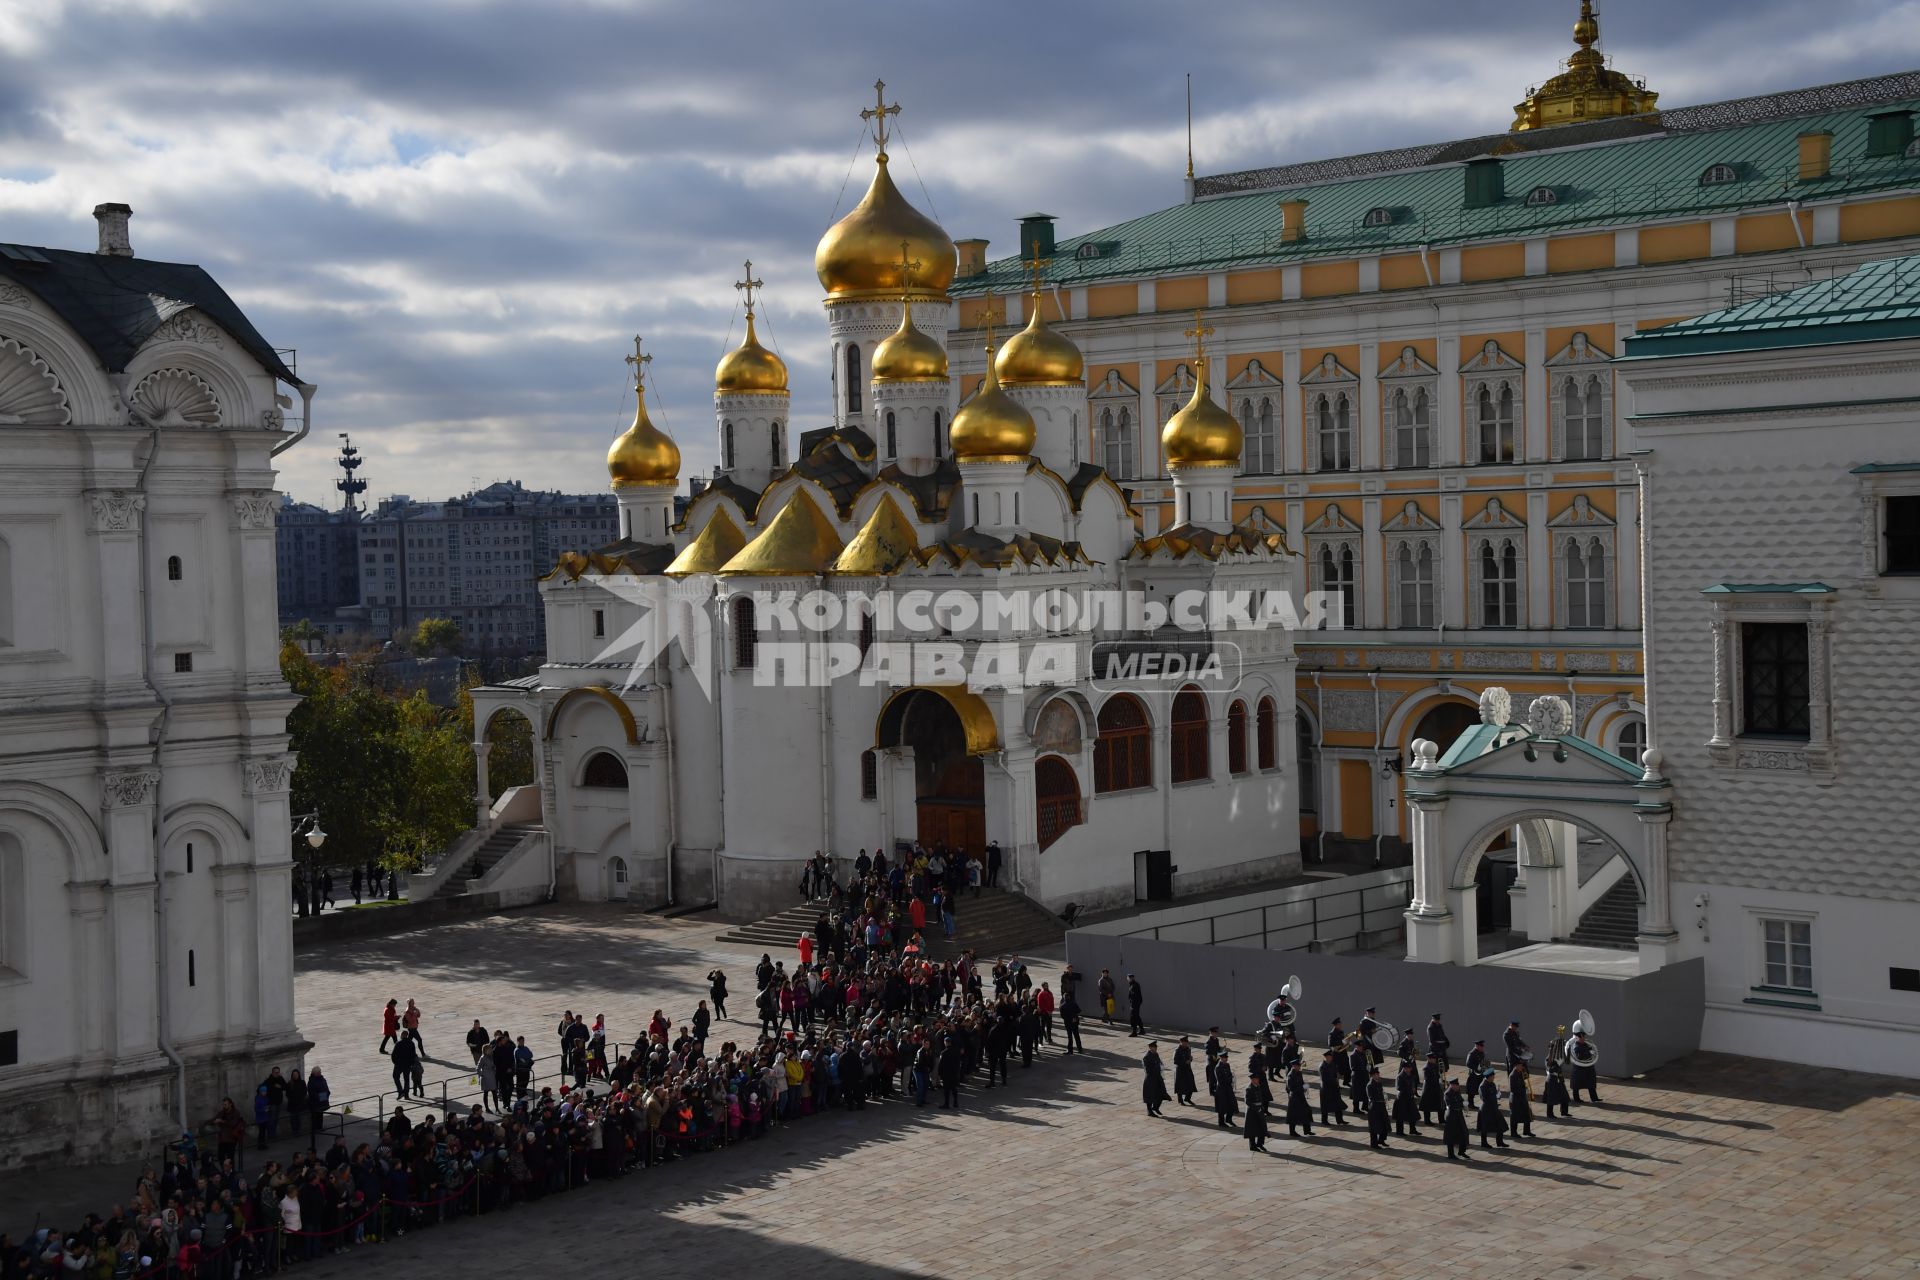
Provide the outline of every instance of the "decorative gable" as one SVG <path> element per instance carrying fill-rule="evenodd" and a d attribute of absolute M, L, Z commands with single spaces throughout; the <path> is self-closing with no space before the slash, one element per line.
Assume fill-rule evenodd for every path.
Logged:
<path fill-rule="evenodd" d="M 1246 390 L 1279 387 L 1282 380 L 1269 370 L 1256 358 L 1249 361 L 1245 369 L 1230 379 L 1227 384 L 1230 390 Z"/>
<path fill-rule="evenodd" d="M 1611 354 L 1600 348 L 1592 345 L 1585 332 L 1576 332 L 1566 347 L 1545 361 L 1549 367 L 1555 367 L 1604 364 L 1612 360 Z"/>
<path fill-rule="evenodd" d="M 1321 516 L 1306 526 L 1306 532 L 1311 535 L 1346 534 L 1357 534 L 1361 531 L 1360 527 L 1344 514 L 1337 503 L 1329 502 Z"/>
<path fill-rule="evenodd" d="M 1490 497 L 1480 513 L 1464 523 L 1464 528 L 1471 530 L 1500 529 L 1520 529 L 1525 527 L 1525 521 L 1504 506 L 1498 497 Z"/>
<path fill-rule="evenodd" d="M 1419 507 L 1416 502 L 1408 499 L 1397 514 L 1382 525 L 1384 533 L 1410 533 L 1435 532 L 1440 529 L 1440 525 L 1423 511 Z"/>
<path fill-rule="evenodd" d="M 1194 376 L 1189 366 L 1183 363 L 1176 367 L 1171 375 L 1156 387 L 1156 395 L 1175 395 L 1186 396 L 1191 394 L 1194 384 Z"/>
<path fill-rule="evenodd" d="M 1412 346 L 1405 346 L 1395 360 L 1380 370 L 1379 377 L 1383 379 L 1427 378 L 1437 375 L 1436 367 L 1425 361 Z"/>
<path fill-rule="evenodd" d="M 1577 494 L 1567 508 L 1548 522 L 1550 528 L 1613 528 L 1616 522 L 1592 507 L 1587 496 Z"/>
<path fill-rule="evenodd" d="M 1138 393 L 1137 388 L 1125 380 L 1118 370 L 1110 370 L 1089 392 L 1090 398 L 1100 398 L 1137 397 Z"/>
<path fill-rule="evenodd" d="M 1521 371 L 1525 366 L 1504 351 L 1495 340 L 1488 339 L 1479 351 L 1462 364 L 1459 372 L 1465 375 L 1487 375 Z"/>
<path fill-rule="evenodd" d="M 1340 363 L 1333 353 L 1324 354 L 1319 363 L 1309 372 L 1302 376 L 1301 381 L 1302 385 L 1333 383 L 1352 383 L 1358 381 L 1357 374 Z"/>

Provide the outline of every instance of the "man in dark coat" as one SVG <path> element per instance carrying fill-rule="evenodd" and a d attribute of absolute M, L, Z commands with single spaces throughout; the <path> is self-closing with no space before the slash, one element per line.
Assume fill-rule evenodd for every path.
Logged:
<path fill-rule="evenodd" d="M 1419 1136 L 1418 1124 L 1420 1116 L 1420 1082 L 1418 1074 L 1412 1061 L 1404 1059 L 1400 1063 L 1392 1112 L 1394 1132 L 1396 1136 Z"/>
<path fill-rule="evenodd" d="M 1509 1070 L 1517 1064 L 1526 1062 L 1530 1056 L 1531 1050 L 1521 1037 L 1519 1020 L 1511 1020 L 1503 1034 L 1503 1039 L 1507 1056 L 1507 1066 Z"/>
<path fill-rule="evenodd" d="M 999 842 L 995 840 L 989 842 L 986 848 L 986 861 L 985 886 L 991 888 L 997 888 L 999 875 L 1002 867 L 1003 857 Z"/>
<path fill-rule="evenodd" d="M 1370 1006 L 1366 1010 L 1356 1029 L 1361 1043 L 1365 1048 L 1370 1065 L 1382 1062 L 1382 1053 L 1373 1043 L 1373 1036 L 1378 1027 L 1375 1008 Z"/>
<path fill-rule="evenodd" d="M 1570 1118 L 1570 1096 L 1561 1065 L 1558 1061 L 1550 1060 L 1547 1067 L 1547 1077 L 1543 1089 L 1543 1100 L 1545 1104 L 1547 1118 L 1553 1118 L 1555 1107 L 1559 1106 L 1561 1117 Z"/>
<path fill-rule="evenodd" d="M 1476 1040 L 1466 1059 L 1465 1066 L 1467 1073 L 1467 1091 L 1466 1105 L 1468 1110 L 1477 1110 L 1478 1105 L 1480 1076 L 1486 1060 L 1485 1040 Z"/>
<path fill-rule="evenodd" d="M 1080 1031 L 1081 1009 L 1073 990 L 1067 989 L 1059 1007 L 1059 1011 L 1066 1040 L 1065 1053 L 1086 1052 Z"/>
<path fill-rule="evenodd" d="M 1509 1145 L 1504 1140 L 1507 1124 L 1499 1104 L 1499 1092 L 1493 1069 L 1487 1068 L 1481 1077 L 1477 1127 L 1482 1148 L 1489 1148 L 1488 1137 L 1492 1136 L 1499 1147 L 1505 1148 Z"/>
<path fill-rule="evenodd" d="M 1365 1112 L 1369 1109 L 1368 1092 L 1368 1076 L 1373 1064 L 1370 1059 L 1371 1047 L 1362 1040 L 1357 1039 L 1349 1050 L 1347 1057 L 1347 1077 L 1350 1083 L 1352 1107 L 1357 1112 Z"/>
<path fill-rule="evenodd" d="M 1130 1036 L 1140 1036 L 1145 1032 L 1141 1014 L 1143 999 L 1143 992 L 1135 975 L 1128 974 L 1127 1000 L 1129 1009 L 1130 1029 Z"/>
<path fill-rule="evenodd" d="M 1218 1126 L 1230 1130 L 1234 1127 L 1233 1122 L 1238 1112 L 1238 1097 L 1235 1088 L 1227 1051 L 1223 1050 L 1213 1068 L 1213 1084 Z"/>
<path fill-rule="evenodd" d="M 1174 1095 L 1182 1105 L 1191 1106 L 1194 1094 L 1198 1091 L 1192 1066 L 1193 1052 L 1188 1036 L 1182 1035 L 1173 1054 L 1174 1072 Z"/>
<path fill-rule="evenodd" d="M 1370 1147 L 1386 1149 L 1390 1123 L 1390 1113 L 1379 1065 L 1369 1065 L 1367 1082 L 1368 1118 L 1370 1134 Z"/>
<path fill-rule="evenodd" d="M 1349 1068 L 1346 1056 L 1347 1046 L 1347 1038 L 1341 1017 L 1334 1017 L 1331 1023 L 1326 1041 L 1327 1048 L 1335 1053 L 1338 1075 L 1343 1085 L 1349 1084 Z"/>
<path fill-rule="evenodd" d="M 1040 1039 L 1042 1031 L 1040 1017 L 1035 1006 L 1029 1001 L 1021 1006 L 1017 1024 L 1019 1049 L 1021 1054 L 1023 1067 L 1030 1067 Z"/>
<path fill-rule="evenodd" d="M 937 1070 L 942 1088 L 941 1109 L 956 1108 L 960 1106 L 960 1084 L 963 1060 L 961 1051 L 952 1036 L 948 1036 L 938 1058 Z"/>
<path fill-rule="evenodd" d="M 1448 1056 L 1450 1041 L 1445 1031 L 1440 1014 L 1436 1012 L 1431 1018 L 1427 1031 L 1427 1036 L 1430 1054 L 1437 1055 L 1443 1075 L 1450 1065 Z"/>
<path fill-rule="evenodd" d="M 1447 1085 L 1445 1097 L 1445 1116 L 1443 1128 L 1447 1159 L 1467 1160 L 1470 1141 L 1469 1132 L 1465 1116 L 1465 1097 L 1458 1080 L 1450 1080 Z"/>
<path fill-rule="evenodd" d="M 1143 1082 L 1143 1099 L 1149 1116 L 1161 1116 L 1160 1106 L 1170 1097 L 1166 1088 L 1161 1059 L 1156 1042 L 1150 1041 L 1143 1056 L 1142 1063 L 1145 1074 Z"/>
<path fill-rule="evenodd" d="M 1323 1125 L 1347 1125 L 1344 1116 L 1346 1109 L 1343 1098 L 1336 1051 L 1329 1048 L 1324 1054 L 1320 1070 L 1320 1118 Z"/>
<path fill-rule="evenodd" d="M 1511 1129 L 1516 1139 L 1523 1135 L 1532 1139 L 1531 1114 L 1527 1065 L 1522 1062 L 1514 1065 L 1510 1072 L 1509 1120 Z"/>
<path fill-rule="evenodd" d="M 1423 1074 L 1423 1084 L 1420 1099 L 1421 1120 L 1426 1123 L 1436 1123 L 1445 1111 L 1445 1090 L 1442 1065 L 1437 1054 L 1429 1052 Z"/>
<path fill-rule="evenodd" d="M 1287 1119 L 1290 1136 L 1299 1136 L 1297 1129 L 1304 1126 L 1306 1136 L 1311 1137 L 1313 1133 L 1311 1108 L 1307 1099 L 1304 1073 L 1297 1059 L 1289 1065 L 1285 1085 L 1287 1101 Z"/>
<path fill-rule="evenodd" d="M 1247 1115 L 1243 1131 L 1251 1151 L 1264 1152 L 1266 1139 L 1268 1134 L 1266 1081 L 1262 1075 L 1250 1074 L 1245 1096 Z"/>
<path fill-rule="evenodd" d="M 1597 1051 L 1588 1040 L 1584 1028 L 1576 1031 L 1566 1047 L 1566 1056 L 1572 1069 L 1571 1094 L 1577 1101 L 1583 1088 L 1593 1103 L 1598 1104 L 1600 1100 L 1597 1095 Z M 1582 1058 L 1588 1059 L 1588 1065 L 1582 1065 Z"/>
<path fill-rule="evenodd" d="M 1285 1032 L 1277 1051 L 1273 1056 L 1274 1076 L 1279 1079 L 1294 1065 L 1302 1063 L 1303 1055 L 1293 1028 L 1289 1027 Z"/>

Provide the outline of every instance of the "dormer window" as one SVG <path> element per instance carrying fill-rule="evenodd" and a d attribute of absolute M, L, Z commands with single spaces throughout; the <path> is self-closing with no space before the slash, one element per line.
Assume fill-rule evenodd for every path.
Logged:
<path fill-rule="evenodd" d="M 1701 187 L 1733 184 L 1739 181 L 1739 175 L 1734 166 L 1724 163 L 1717 163 L 1708 167 L 1701 175 L 1698 182 Z"/>
<path fill-rule="evenodd" d="M 1525 202 L 1526 206 L 1547 206 L 1556 205 L 1560 200 L 1560 193 L 1555 187 L 1543 185 L 1532 189 L 1527 196 Z"/>
<path fill-rule="evenodd" d="M 1908 144 L 1903 153 L 1904 157 L 1910 159 L 1920 159 L 1920 138 L 1917 138 Z"/>
<path fill-rule="evenodd" d="M 1363 227 L 1372 228 L 1390 226 L 1395 222 L 1395 211 L 1390 207 L 1383 206 L 1370 209 L 1363 218 Z"/>

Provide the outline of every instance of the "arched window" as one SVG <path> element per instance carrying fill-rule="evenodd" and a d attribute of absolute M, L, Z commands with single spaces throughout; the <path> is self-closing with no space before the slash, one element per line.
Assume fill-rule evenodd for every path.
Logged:
<path fill-rule="evenodd" d="M 1243 433 L 1243 471 L 1248 474 L 1271 474 L 1277 469 L 1274 405 L 1270 396 L 1244 398 L 1239 406 Z"/>
<path fill-rule="evenodd" d="M 1551 186 L 1542 185 L 1532 189 L 1527 196 L 1525 202 L 1526 206 L 1543 206 L 1556 205 L 1560 198 L 1558 190 Z"/>
<path fill-rule="evenodd" d="M 1190 685 L 1175 696 L 1170 716 L 1172 747 L 1171 780 L 1175 784 L 1206 779 L 1210 776 L 1207 709 L 1204 696 Z"/>
<path fill-rule="evenodd" d="M 859 413 L 861 406 L 861 363 L 859 346 L 855 343 L 849 343 L 845 350 L 846 405 L 848 413 Z"/>
<path fill-rule="evenodd" d="M 1479 625 L 1484 628 L 1503 629 L 1517 628 L 1519 624 L 1519 572 L 1517 547 L 1509 538 L 1497 543 L 1490 539 L 1481 541 L 1478 548 L 1477 565 L 1480 582 L 1480 612 Z"/>
<path fill-rule="evenodd" d="M 1647 745 L 1646 736 L 1646 725 L 1643 719 L 1636 716 L 1627 720 L 1621 727 L 1615 753 L 1629 762 L 1637 765 L 1642 762 L 1642 757 Z"/>
<path fill-rule="evenodd" d="M 1227 720 L 1229 757 L 1228 764 L 1230 774 L 1243 774 L 1248 771 L 1247 758 L 1247 716 L 1245 702 L 1236 699 L 1229 707 Z"/>
<path fill-rule="evenodd" d="M 1097 719 L 1097 737 L 1094 745 L 1095 793 L 1108 793 L 1150 786 L 1152 782 L 1150 724 L 1143 704 L 1131 694 L 1114 694 L 1100 709 Z"/>
<path fill-rule="evenodd" d="M 863 613 L 860 619 L 858 637 L 859 649 L 862 659 L 866 656 L 875 641 L 875 623 L 874 616 L 870 613 Z"/>
<path fill-rule="evenodd" d="M 1257 767 L 1263 771 L 1275 769 L 1277 765 L 1277 705 L 1271 697 L 1263 697 L 1258 704 L 1256 715 Z"/>
<path fill-rule="evenodd" d="M 945 437 L 943 429 L 943 416 L 942 411 L 936 409 L 933 416 L 933 427 L 934 431 L 933 452 L 936 459 L 943 457 L 945 449 Z"/>
<path fill-rule="evenodd" d="M 1355 574 L 1355 559 L 1352 543 L 1329 543 L 1321 544 L 1318 557 L 1319 590 L 1328 594 L 1339 593 L 1339 613 L 1342 627 L 1350 629 L 1356 626 L 1358 592 Z"/>
<path fill-rule="evenodd" d="M 1576 376 L 1567 378 L 1562 387 L 1561 405 L 1564 457 L 1571 460 L 1589 460 L 1604 457 L 1604 389 L 1599 375 L 1589 375 L 1583 379 Z"/>
<path fill-rule="evenodd" d="M 1566 625 L 1570 628 L 1603 628 L 1608 626 L 1606 552 L 1600 540 L 1594 539 L 1584 543 L 1570 538 L 1565 545 L 1563 556 L 1567 605 Z"/>
<path fill-rule="evenodd" d="M 735 452 L 734 429 L 732 421 L 723 421 L 722 432 L 722 464 L 723 468 L 731 469 L 735 464 Z"/>
<path fill-rule="evenodd" d="M 885 454 L 888 459 L 894 458 L 897 454 L 896 414 L 893 410 L 888 410 L 885 415 Z"/>
<path fill-rule="evenodd" d="M 1739 174 L 1732 165 L 1724 163 L 1715 163 L 1702 172 L 1698 181 L 1699 186 L 1710 186 L 1731 184 L 1739 182 Z"/>
<path fill-rule="evenodd" d="M 783 427 L 780 422 L 776 421 L 771 424 L 770 441 L 770 465 L 776 471 L 784 467 L 784 450 Z"/>
<path fill-rule="evenodd" d="M 1396 626 L 1403 628 L 1429 628 L 1435 625 L 1434 572 L 1432 546 L 1424 541 L 1417 543 L 1401 543 L 1395 554 L 1396 586 Z"/>
<path fill-rule="evenodd" d="M 1132 423 L 1130 411 L 1124 407 L 1102 410 L 1101 421 L 1102 451 L 1105 469 L 1111 477 L 1117 480 L 1133 479 L 1134 475 L 1134 456 Z"/>
<path fill-rule="evenodd" d="M 1363 227 L 1374 228 L 1390 226 L 1395 221 L 1393 208 L 1389 207 L 1373 207 L 1363 217 Z"/>
<path fill-rule="evenodd" d="M 626 789 L 628 785 L 628 773 L 622 761 L 610 752 L 600 751 L 589 758 L 583 771 L 581 785 L 585 787 Z"/>
<path fill-rule="evenodd" d="M 1346 392 L 1342 391 L 1329 395 L 1322 393 L 1317 399 L 1315 411 L 1317 429 L 1319 470 L 1350 470 L 1353 465 L 1351 403 Z"/>
<path fill-rule="evenodd" d="M 869 749 L 862 753 L 860 758 L 861 776 L 861 799 L 866 800 L 876 800 L 878 788 L 877 779 L 877 750 Z"/>
<path fill-rule="evenodd" d="M 757 652 L 757 622 L 754 603 L 751 596 L 743 595 L 734 601 L 732 609 L 735 667 L 740 668 L 750 668 L 755 665 Z"/>
<path fill-rule="evenodd" d="M 181 581 L 183 577 L 183 563 L 181 557 L 177 555 L 167 557 L 166 570 L 168 581 Z"/>
<path fill-rule="evenodd" d="M 1481 384 L 1477 393 L 1479 460 L 1483 463 L 1515 461 L 1514 393 L 1510 384 Z"/>
<path fill-rule="evenodd" d="M 1317 813 L 1317 761 L 1312 729 L 1304 717 L 1297 717 L 1296 728 L 1296 740 L 1298 787 L 1298 807 L 1301 813 Z"/>
<path fill-rule="evenodd" d="M 1394 448 L 1394 466 L 1401 468 L 1424 468 L 1431 464 L 1430 399 L 1426 388 L 1416 388 L 1411 391 L 1403 387 L 1394 391 L 1391 404 Z"/>
<path fill-rule="evenodd" d="M 1035 774 L 1037 833 L 1039 849 L 1045 850 L 1070 828 L 1081 821 L 1080 798 L 1077 778 L 1070 763 L 1057 755 L 1046 755 L 1035 761 Z"/>

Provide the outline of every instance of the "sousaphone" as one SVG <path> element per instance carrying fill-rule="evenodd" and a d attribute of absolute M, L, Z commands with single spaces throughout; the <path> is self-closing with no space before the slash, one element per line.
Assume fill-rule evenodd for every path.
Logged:
<path fill-rule="evenodd" d="M 1593 1067 L 1598 1064 L 1597 1039 L 1594 1018 L 1589 1010 L 1581 1008 L 1571 1030 L 1577 1035 L 1584 1032 L 1586 1042 L 1570 1037 L 1566 1046 L 1567 1055 L 1570 1062 L 1579 1067 Z"/>
<path fill-rule="evenodd" d="M 1266 1011 L 1268 1022 L 1284 1029 L 1293 1026 L 1297 1018 L 1297 1005 L 1302 997 L 1302 979 L 1297 975 L 1291 975 L 1283 986 L 1279 997 L 1270 1003 Z"/>

